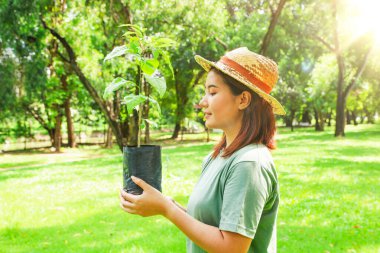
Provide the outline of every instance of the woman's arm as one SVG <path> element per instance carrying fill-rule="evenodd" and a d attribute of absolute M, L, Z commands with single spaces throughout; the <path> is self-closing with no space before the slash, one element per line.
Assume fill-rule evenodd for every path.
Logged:
<path fill-rule="evenodd" d="M 171 197 L 167 197 L 168 199 L 172 201 L 175 205 L 181 209 L 182 211 L 187 212 L 187 209 L 186 208 L 182 206 L 172 198 Z"/>
<path fill-rule="evenodd" d="M 191 240 L 196 244 L 208 252 L 216 252 L 220 253 L 225 252 L 231 253 L 236 252 L 247 252 L 252 239 L 233 232 L 223 231 L 216 227 L 202 223 L 189 215 L 169 199 L 163 195 L 157 190 L 152 187 L 142 180 L 134 177 L 131 179 L 144 190 L 143 195 L 134 195 L 126 193 L 122 189 L 120 196 L 120 200 L 122 209 L 130 213 L 145 216 L 157 215 L 159 214 L 164 216 L 174 224 Z"/>

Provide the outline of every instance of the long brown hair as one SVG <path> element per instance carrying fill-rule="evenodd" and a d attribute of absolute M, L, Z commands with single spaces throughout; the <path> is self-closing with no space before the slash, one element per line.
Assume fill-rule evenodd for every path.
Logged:
<path fill-rule="evenodd" d="M 212 157 L 216 158 L 220 152 L 224 149 L 222 157 L 230 157 L 234 152 L 247 145 L 255 143 L 258 144 L 263 144 L 272 150 L 275 149 L 275 145 L 274 136 L 276 131 L 275 118 L 272 107 L 269 103 L 247 87 L 233 78 L 214 68 L 210 69 L 219 75 L 223 78 L 224 83 L 228 85 L 233 95 L 238 96 L 244 91 L 250 92 L 252 97 L 250 105 L 245 109 L 243 113 L 242 126 L 237 136 L 230 145 L 226 149 L 226 137 L 224 133 L 219 143 L 215 145 Z"/>

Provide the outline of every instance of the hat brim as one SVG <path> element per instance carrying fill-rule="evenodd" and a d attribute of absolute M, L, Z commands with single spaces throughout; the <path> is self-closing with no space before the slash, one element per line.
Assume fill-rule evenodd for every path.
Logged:
<path fill-rule="evenodd" d="M 253 84 L 249 81 L 243 76 L 230 67 L 220 62 L 216 63 L 208 60 L 202 57 L 203 56 L 196 55 L 195 58 L 196 62 L 207 72 L 208 72 L 212 69 L 210 68 L 215 68 L 240 82 L 249 88 L 256 93 L 265 100 L 269 102 L 273 109 L 274 114 L 281 115 L 285 115 L 286 113 L 283 107 L 275 98 L 256 87 L 254 83 Z"/>

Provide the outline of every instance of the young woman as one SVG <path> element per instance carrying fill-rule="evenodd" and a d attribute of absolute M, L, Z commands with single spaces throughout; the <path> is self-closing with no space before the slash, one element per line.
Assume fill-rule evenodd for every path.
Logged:
<path fill-rule="evenodd" d="M 223 136 L 220 142 L 214 147 L 214 151 L 204 159 L 201 176 L 191 196 L 186 210 L 140 179 L 132 177 L 132 180 L 144 190 L 143 195 L 133 195 L 120 190 L 120 201 L 122 209 L 129 213 L 143 216 L 162 215 L 171 221 L 188 237 L 187 246 L 187 252 L 256 252 L 276 252 L 276 220 L 279 201 L 279 190 L 276 172 L 270 151 L 274 147 L 275 121 L 274 114 L 285 114 L 284 109 L 276 99 L 269 95 L 278 78 L 276 63 L 269 59 L 254 53 L 245 48 L 239 48 L 229 52 L 217 62 L 211 62 L 199 56 L 194 58 L 208 73 L 205 85 L 206 94 L 200 102 L 205 114 L 206 126 L 223 130 Z"/>

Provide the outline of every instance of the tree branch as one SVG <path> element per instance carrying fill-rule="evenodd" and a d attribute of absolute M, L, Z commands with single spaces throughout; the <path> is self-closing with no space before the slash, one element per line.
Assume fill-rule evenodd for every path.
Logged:
<path fill-rule="evenodd" d="M 61 54 L 58 50 L 57 53 L 64 62 L 70 63 L 70 60 L 63 56 L 63 54 Z"/>
<path fill-rule="evenodd" d="M 345 88 L 344 93 L 343 92 L 345 98 L 347 97 L 350 91 L 356 84 L 358 80 L 361 76 L 368 62 L 369 56 L 373 50 L 374 48 L 374 42 L 369 49 L 367 51 L 360 66 L 357 70 L 353 78 L 350 82 L 348 86 Z"/>
<path fill-rule="evenodd" d="M 31 115 L 32 115 L 32 117 L 36 119 L 45 130 L 49 131 L 50 129 L 48 125 L 45 121 L 35 110 L 24 104 L 23 106 L 27 112 Z"/>
<path fill-rule="evenodd" d="M 213 32 L 211 34 L 217 42 L 221 45 L 222 45 L 226 52 L 228 49 L 228 47 L 226 43 L 221 40 L 221 39 L 214 35 L 216 34 Z"/>
<path fill-rule="evenodd" d="M 192 89 L 197 85 L 199 84 L 199 80 L 203 77 L 206 72 L 201 70 L 202 71 L 199 71 L 195 78 L 192 86 L 191 87 Z"/>
<path fill-rule="evenodd" d="M 43 19 L 41 15 L 40 18 L 40 19 L 42 23 L 44 28 L 50 31 L 50 33 L 60 41 L 66 50 L 69 56 L 70 61 L 72 64 L 74 61 L 76 65 L 76 57 L 71 47 L 65 39 L 57 32 L 53 29 L 48 27 L 46 23 Z"/>
<path fill-rule="evenodd" d="M 280 15 L 282 11 L 287 0 L 280 0 L 280 2 L 275 12 L 273 14 L 272 12 L 271 21 L 269 27 L 266 34 L 265 34 L 260 51 L 261 54 L 266 55 L 271 39 Z"/>
<path fill-rule="evenodd" d="M 335 48 L 332 46 L 321 37 L 317 35 L 313 34 L 310 36 L 319 41 L 328 48 L 331 52 L 335 52 Z"/>
<path fill-rule="evenodd" d="M 271 1 L 268 1 L 268 3 L 271 13 L 271 15 L 274 15 L 275 12 L 272 4 Z"/>

